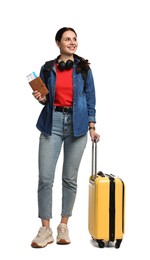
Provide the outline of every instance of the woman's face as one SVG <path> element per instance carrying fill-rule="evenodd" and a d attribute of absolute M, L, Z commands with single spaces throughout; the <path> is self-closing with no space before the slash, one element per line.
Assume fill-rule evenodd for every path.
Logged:
<path fill-rule="evenodd" d="M 69 55 L 69 56 L 74 54 L 77 49 L 78 45 L 77 38 L 74 32 L 72 31 L 67 31 L 65 32 L 64 32 L 60 41 L 59 43 L 57 40 L 57 45 L 60 49 L 60 53 L 64 55 Z"/>

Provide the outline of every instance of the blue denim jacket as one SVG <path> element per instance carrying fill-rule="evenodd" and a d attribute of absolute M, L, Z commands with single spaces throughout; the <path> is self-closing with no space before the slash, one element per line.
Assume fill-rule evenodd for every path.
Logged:
<path fill-rule="evenodd" d="M 89 122 L 96 122 L 95 115 L 96 113 L 95 108 L 95 89 L 93 77 L 91 69 L 88 70 L 88 73 L 86 81 L 86 89 L 84 89 L 84 81 L 82 77 L 81 73 L 76 74 L 76 68 L 78 60 L 74 63 L 72 77 L 73 75 L 73 107 L 72 105 L 73 111 L 73 126 L 74 136 L 77 137 L 86 134 L 88 130 L 88 126 Z M 41 112 L 36 125 L 38 129 L 38 130 L 47 135 L 51 135 L 53 117 L 54 102 L 55 94 L 56 72 L 55 65 L 50 71 L 50 73 L 48 81 L 47 86 L 49 90 L 48 103 L 47 101 L 45 105 Z M 43 70 L 45 66 L 42 66 L 41 69 L 40 76 L 44 82 L 45 82 Z"/>

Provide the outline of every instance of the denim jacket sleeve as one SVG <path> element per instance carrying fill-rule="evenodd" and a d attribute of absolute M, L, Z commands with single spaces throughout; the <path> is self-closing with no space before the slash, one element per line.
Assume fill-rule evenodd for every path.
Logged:
<path fill-rule="evenodd" d="M 89 69 L 88 72 L 86 83 L 86 88 L 85 90 L 87 103 L 88 117 L 88 121 L 89 123 L 92 122 L 96 123 L 96 112 L 95 108 L 96 102 L 95 87 L 94 82 L 92 71 L 93 70 Z"/>
<path fill-rule="evenodd" d="M 39 75 L 43 82 L 46 84 L 46 83 L 43 70 L 44 70 L 44 64 L 41 68 L 40 73 Z M 47 94 L 46 97 L 46 102 L 43 102 L 39 101 L 40 104 L 45 105 L 48 101 L 49 94 Z"/>

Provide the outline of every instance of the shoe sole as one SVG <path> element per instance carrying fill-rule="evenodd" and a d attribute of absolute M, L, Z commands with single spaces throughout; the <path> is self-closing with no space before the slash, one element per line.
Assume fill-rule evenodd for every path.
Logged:
<path fill-rule="evenodd" d="M 49 244 L 53 243 L 55 241 L 50 241 L 52 242 L 48 242 L 46 245 L 42 246 L 41 246 L 34 242 L 31 244 L 31 247 L 36 248 L 43 248 L 47 246 Z"/>
<path fill-rule="evenodd" d="M 59 245 L 66 245 L 72 243 L 70 242 L 65 241 L 67 240 L 62 239 L 56 243 Z"/>

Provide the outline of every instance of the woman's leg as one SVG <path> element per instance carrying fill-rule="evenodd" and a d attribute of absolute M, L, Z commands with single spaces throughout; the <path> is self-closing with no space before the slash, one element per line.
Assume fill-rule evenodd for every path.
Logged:
<path fill-rule="evenodd" d="M 53 118 L 52 135 L 48 136 L 41 134 L 40 138 L 39 151 L 39 179 L 38 194 L 39 216 L 43 221 L 42 222 L 43 225 L 48 225 L 48 220 L 53 217 L 52 216 L 52 190 L 56 165 L 61 149 L 62 143 L 64 139 L 63 133 L 64 134 L 63 128 L 64 122 L 64 117 L 63 113 L 53 111 Z"/>
<path fill-rule="evenodd" d="M 87 141 L 87 135 L 86 135 L 79 137 L 75 137 L 72 135 L 65 137 L 64 146 L 64 161 L 63 165 L 62 182 L 62 194 L 63 192 L 62 201 L 62 217 L 68 217 L 72 215 L 72 212 L 76 196 L 77 188 L 77 181 L 78 171 L 82 157 Z"/>
<path fill-rule="evenodd" d="M 81 159 L 86 145 L 87 139 L 87 135 L 80 137 L 76 138 L 72 135 L 70 135 L 65 138 L 64 145 L 64 161 L 63 165 L 62 182 L 62 214 L 60 223 L 57 229 L 58 234 L 57 237 L 57 244 L 69 244 L 71 241 L 69 237 L 69 230 L 67 226 L 67 225 L 69 218 L 72 214 L 72 212 L 75 200 L 77 188 L 77 179 L 78 171 Z"/>
<path fill-rule="evenodd" d="M 51 136 L 46 136 L 42 134 L 41 134 L 40 138 L 39 151 L 39 176 L 38 193 L 38 197 L 39 217 L 41 218 L 43 227 L 44 226 L 48 226 L 50 218 L 52 218 L 52 191 L 54 179 L 56 165 L 61 149 L 62 143 L 62 139 L 61 137 L 54 134 Z"/>

